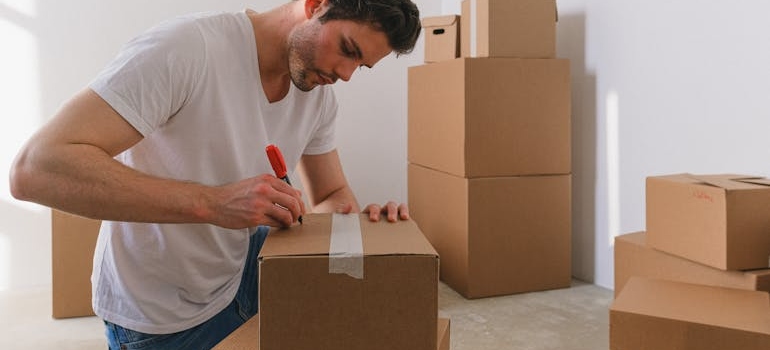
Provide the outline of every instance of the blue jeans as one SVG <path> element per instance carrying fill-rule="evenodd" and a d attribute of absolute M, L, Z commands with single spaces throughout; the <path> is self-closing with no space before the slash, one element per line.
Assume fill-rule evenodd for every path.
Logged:
<path fill-rule="evenodd" d="M 258 278 L 257 257 L 270 228 L 262 225 L 250 238 L 248 254 L 241 283 L 234 299 L 224 310 L 205 322 L 190 329 L 170 334 L 148 334 L 130 330 L 104 320 L 109 349 L 114 350 L 137 349 L 169 350 L 186 349 L 211 349 L 233 331 L 257 313 L 258 309 Z"/>

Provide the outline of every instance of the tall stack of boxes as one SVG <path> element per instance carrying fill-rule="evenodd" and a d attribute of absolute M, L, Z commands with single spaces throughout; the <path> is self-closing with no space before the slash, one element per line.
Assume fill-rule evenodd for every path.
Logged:
<path fill-rule="evenodd" d="M 614 350 L 669 349 L 770 349 L 770 214 L 770 179 L 752 176 L 675 174 L 647 177 L 646 198 L 647 231 L 622 235 L 615 239 L 615 300 L 610 309 L 610 348 Z"/>
<path fill-rule="evenodd" d="M 459 22 L 455 16 L 425 19 L 426 63 L 409 69 L 408 114 L 408 179 L 410 212 L 441 257 L 441 279 L 465 297 L 473 298 L 569 287 L 571 279 L 571 180 L 570 80 L 569 61 L 555 58 L 556 5 L 554 0 L 465 0 Z M 463 57 L 457 57 L 457 45 L 462 47 Z"/>

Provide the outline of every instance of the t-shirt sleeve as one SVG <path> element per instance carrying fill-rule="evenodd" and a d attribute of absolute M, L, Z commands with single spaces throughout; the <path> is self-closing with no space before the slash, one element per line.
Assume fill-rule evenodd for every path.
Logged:
<path fill-rule="evenodd" d="M 99 95 L 128 122 L 145 137 L 173 117 L 193 91 L 206 62 L 204 43 L 195 22 L 190 19 L 179 18 L 165 22 L 136 37 L 125 45 L 114 60 L 90 83 L 89 87 Z"/>
<path fill-rule="evenodd" d="M 315 155 L 327 153 L 335 149 L 335 135 L 336 119 L 338 111 L 338 104 L 332 88 L 327 88 L 323 98 L 322 107 L 323 112 L 320 119 L 318 126 L 312 136 L 302 154 L 311 155 Z"/>

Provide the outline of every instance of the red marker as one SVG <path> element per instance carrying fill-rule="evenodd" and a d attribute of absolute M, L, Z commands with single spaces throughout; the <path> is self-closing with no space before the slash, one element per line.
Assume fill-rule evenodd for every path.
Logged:
<path fill-rule="evenodd" d="M 291 183 L 288 176 L 287 172 L 287 168 L 282 154 L 280 150 L 277 146 L 273 144 L 269 144 L 266 148 L 266 152 L 271 165 L 274 171 L 276 176 L 284 181 L 291 186 Z M 298 220 L 301 225 L 302 222 L 302 216 L 299 216 Z"/>

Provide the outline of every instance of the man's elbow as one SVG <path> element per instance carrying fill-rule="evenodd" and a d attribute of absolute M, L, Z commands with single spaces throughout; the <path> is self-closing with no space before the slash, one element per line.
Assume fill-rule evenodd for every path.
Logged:
<path fill-rule="evenodd" d="M 31 191 L 32 185 L 31 185 L 33 174 L 31 166 L 24 155 L 20 154 L 12 164 L 9 175 L 9 181 L 10 193 L 14 198 L 19 200 L 28 201 L 32 198 Z"/>

